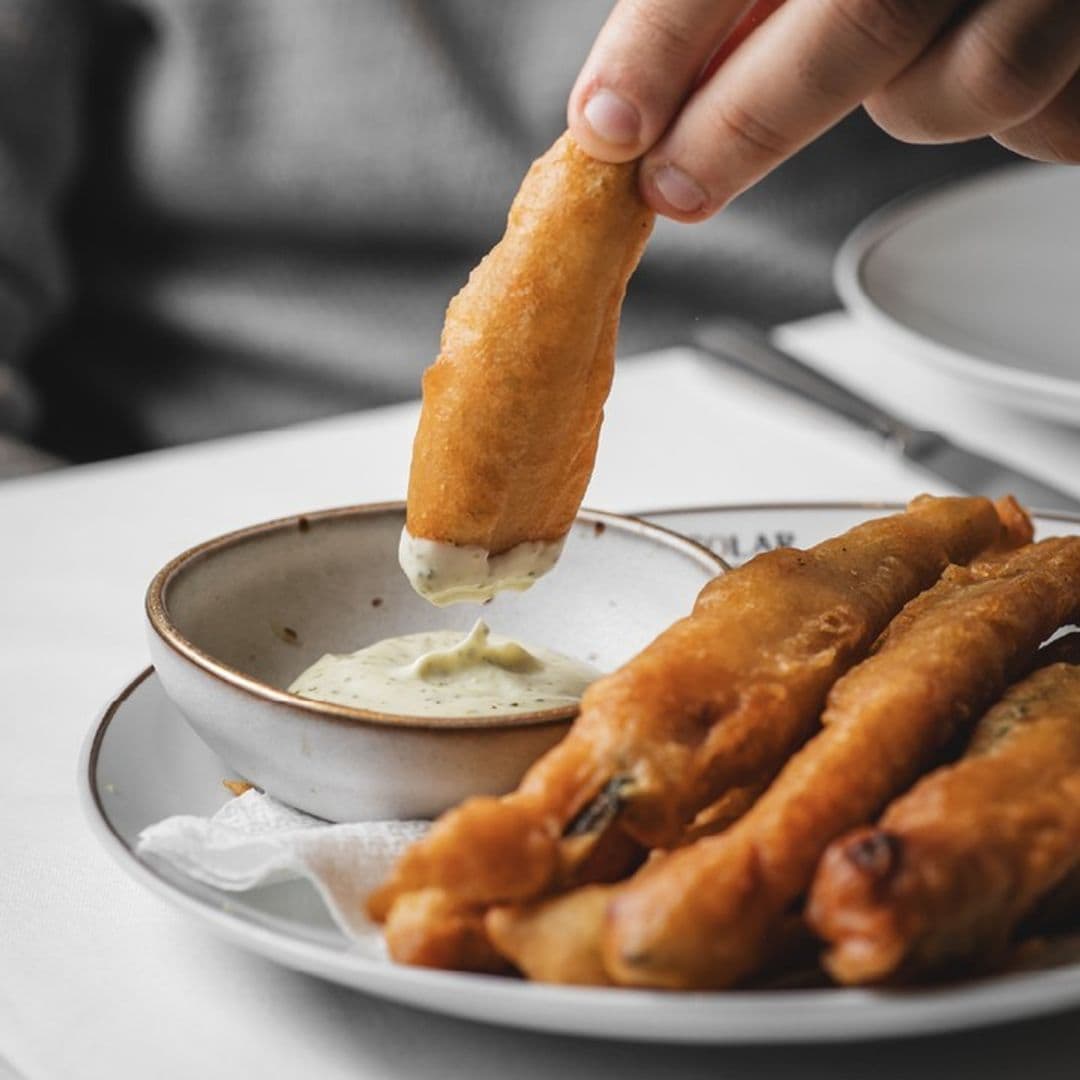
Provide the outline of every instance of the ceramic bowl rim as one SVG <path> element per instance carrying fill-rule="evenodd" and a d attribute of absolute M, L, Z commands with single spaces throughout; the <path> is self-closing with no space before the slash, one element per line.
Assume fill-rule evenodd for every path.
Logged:
<path fill-rule="evenodd" d="M 166 563 L 152 578 L 145 596 L 145 612 L 151 629 L 165 646 L 205 674 L 264 704 L 295 709 L 315 719 L 386 728 L 407 728 L 442 734 L 481 730 L 492 731 L 569 723 L 577 712 L 577 705 L 495 716 L 430 718 L 386 713 L 308 699 L 273 686 L 218 659 L 188 639 L 173 622 L 169 612 L 167 594 L 171 582 L 203 560 L 256 539 L 291 530 L 307 531 L 314 526 L 342 519 L 405 514 L 405 501 L 387 501 L 298 513 L 233 530 L 190 547 Z M 611 527 L 652 538 L 664 547 L 678 549 L 718 575 L 730 570 L 729 565 L 709 548 L 674 531 L 631 515 L 581 508 L 574 522 Z"/>
<path fill-rule="evenodd" d="M 763 511 L 813 510 L 828 511 L 881 510 L 893 512 L 903 512 L 910 506 L 910 502 L 890 500 L 806 500 L 802 501 L 784 501 L 705 504 L 637 510 L 628 516 L 649 519 L 654 516 L 658 518 L 671 518 L 706 513 L 724 513 Z M 1080 525 L 1080 511 L 1054 510 L 1043 510 L 1035 506 L 1024 505 L 1024 509 L 1034 518 L 1071 524 Z M 728 572 L 733 568 L 725 561 Z"/>

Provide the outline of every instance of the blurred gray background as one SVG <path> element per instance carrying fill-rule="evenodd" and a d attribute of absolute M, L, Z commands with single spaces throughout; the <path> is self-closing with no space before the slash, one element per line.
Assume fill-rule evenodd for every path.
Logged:
<path fill-rule="evenodd" d="M 435 355 L 445 303 L 501 233 L 505 212 L 526 167 L 562 131 L 568 89 L 610 5 L 607 0 L 0 0 L 0 474 L 24 473 L 63 460 L 86 461 L 359 409 L 417 396 L 419 374 Z M 810 147 L 709 223 L 684 227 L 662 220 L 628 295 L 620 343 L 623 356 L 683 339 L 694 319 L 730 312 L 769 325 L 834 307 L 829 265 L 841 238 L 870 210 L 914 188 L 1012 160 L 992 142 L 922 149 L 894 143 L 859 112 Z"/>

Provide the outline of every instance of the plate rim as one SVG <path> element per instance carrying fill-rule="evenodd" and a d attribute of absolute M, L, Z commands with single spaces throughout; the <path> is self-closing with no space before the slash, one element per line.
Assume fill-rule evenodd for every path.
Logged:
<path fill-rule="evenodd" d="M 111 697 L 86 734 L 79 754 L 77 787 L 85 821 L 122 870 L 153 893 L 227 941 L 289 966 L 407 1006 L 497 1025 L 604 1039 L 707 1045 L 849 1043 L 878 1038 L 912 1038 L 971 1029 L 1051 1013 L 1080 1005 L 1080 965 L 1003 975 L 991 979 L 914 992 L 848 988 L 698 992 L 677 995 L 638 989 L 565 987 L 507 980 L 497 976 L 411 968 L 359 955 L 352 949 L 302 937 L 274 924 L 273 916 L 262 922 L 229 905 L 226 892 L 200 886 L 227 898 L 215 903 L 201 893 L 198 882 L 175 881 L 140 857 L 113 826 L 97 781 L 97 763 L 114 718 L 146 682 L 159 677 L 149 664 Z M 857 501 L 751 503 L 677 507 L 632 516 L 766 510 L 837 510 L 892 509 L 901 503 Z M 520 998 L 519 1016 L 481 1015 L 476 1007 L 463 1004 L 478 993 L 490 1004 Z M 764 1031 L 746 1022 L 766 1010 L 783 1011 L 787 1027 Z M 655 1016 L 658 1008 L 677 1025 L 662 1032 L 651 1026 L 630 1030 L 636 1020 Z M 1080 525 L 1080 515 L 1059 512 L 1038 517 Z M 547 1017 L 535 1005 L 556 1004 L 556 1017 Z M 604 1021 L 619 1020 L 618 1024 L 596 1028 L 597 1012 Z M 435 991 L 442 995 L 436 1004 L 426 998 Z M 707 1016 L 721 1005 L 726 1016 Z M 850 1024 L 838 1032 L 829 1022 Z M 704 1011 L 712 1028 L 704 1030 Z M 664 1009 L 677 1001 L 678 1009 Z"/>
<path fill-rule="evenodd" d="M 1017 370 L 954 347 L 917 331 L 882 307 L 862 284 L 863 266 L 876 248 L 906 224 L 918 218 L 928 206 L 973 190 L 997 186 L 1003 177 L 1015 177 L 1026 172 L 1035 173 L 1041 166 L 1031 162 L 1015 162 L 999 166 L 980 176 L 955 179 L 910 192 L 884 204 L 857 224 L 845 238 L 834 257 L 832 274 L 834 286 L 843 304 L 852 315 L 924 363 L 939 365 L 952 375 L 967 378 L 1002 389 L 1024 391 L 1042 396 L 1065 397 L 1080 403 L 1080 380 L 1041 372 L 1021 373 Z"/>

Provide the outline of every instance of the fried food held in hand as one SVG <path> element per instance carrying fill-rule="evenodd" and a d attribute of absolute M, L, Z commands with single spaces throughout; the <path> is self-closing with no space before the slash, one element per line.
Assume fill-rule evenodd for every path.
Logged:
<path fill-rule="evenodd" d="M 604 406 L 612 379 L 619 314 L 627 282 L 641 255 L 655 219 L 638 194 L 636 163 L 610 164 L 591 159 L 566 133 L 530 169 L 512 205 L 505 234 L 448 306 L 438 359 L 423 377 L 423 406 L 414 445 L 408 495 L 407 522 L 400 549 L 401 564 L 417 591 L 437 604 L 484 599 L 501 588 L 523 589 L 553 565 L 580 505 L 592 471 Z"/>

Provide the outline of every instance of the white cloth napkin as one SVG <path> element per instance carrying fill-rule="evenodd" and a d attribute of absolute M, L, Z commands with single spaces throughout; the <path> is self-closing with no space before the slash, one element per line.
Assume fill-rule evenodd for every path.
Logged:
<path fill-rule="evenodd" d="M 384 879 L 396 857 L 431 826 L 427 821 L 379 821 L 332 825 L 287 806 L 252 788 L 228 802 L 211 818 L 183 815 L 170 817 L 141 831 L 138 842 L 138 854 L 156 856 L 193 878 L 222 890 L 239 891 L 300 877 L 309 879 L 323 898 L 336 923 L 353 941 L 381 949 L 381 934 L 364 912 L 364 898 Z"/>

